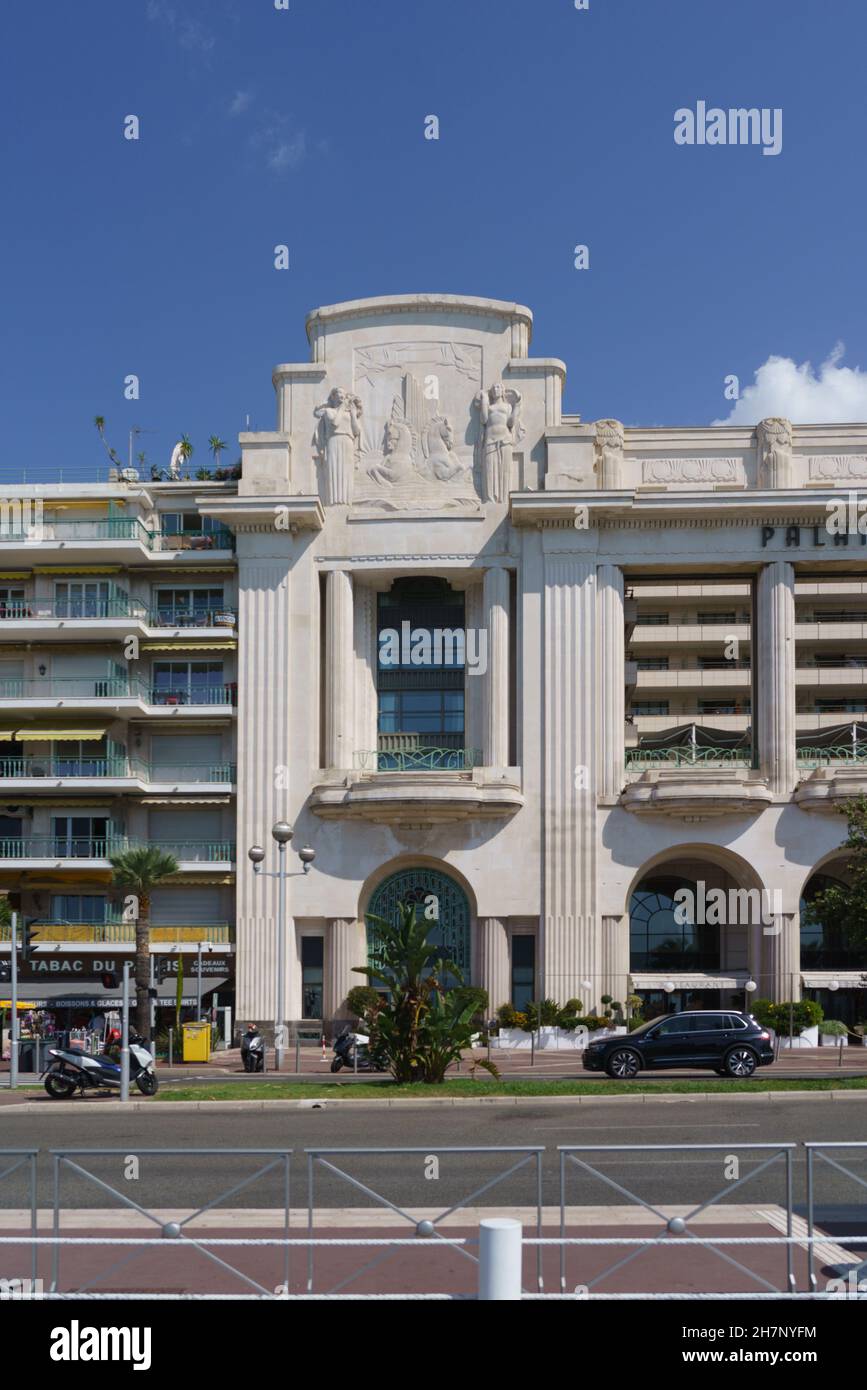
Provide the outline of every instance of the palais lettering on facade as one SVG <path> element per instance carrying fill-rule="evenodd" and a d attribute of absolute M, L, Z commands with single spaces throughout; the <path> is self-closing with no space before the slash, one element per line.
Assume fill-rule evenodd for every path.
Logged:
<path fill-rule="evenodd" d="M 154 894 L 153 952 L 192 955 L 203 940 L 224 970 L 207 981 L 242 1021 L 274 1019 L 276 880 L 254 876 L 246 853 L 282 818 L 317 852 L 313 870 L 288 880 L 287 1018 L 338 1020 L 367 955 L 366 915 L 394 913 L 402 900 L 436 905 L 443 946 L 496 1005 L 546 995 L 591 1007 L 638 992 L 650 1003 L 743 1005 L 748 980 L 767 998 L 819 997 L 833 1017 L 863 1018 L 865 960 L 801 916 L 802 903 L 829 879 L 846 879 L 840 803 L 867 789 L 867 580 L 862 536 L 828 531 L 828 504 L 867 484 L 867 425 L 796 425 L 774 418 L 753 427 L 645 428 L 563 414 L 564 363 L 530 355 L 531 312 L 510 302 L 419 294 L 336 304 L 308 316 L 310 360 L 275 367 L 276 430 L 241 435 L 243 470 L 238 483 L 134 482 L 12 489 L 42 502 L 41 541 L 0 534 L 0 883 L 40 925 L 40 950 L 58 956 L 131 952 L 129 929 L 112 918 L 107 855 L 116 843 L 158 842 L 175 851 L 180 872 Z M 773 905 L 742 920 L 689 920 L 674 900 L 686 888 L 700 899 Z"/>

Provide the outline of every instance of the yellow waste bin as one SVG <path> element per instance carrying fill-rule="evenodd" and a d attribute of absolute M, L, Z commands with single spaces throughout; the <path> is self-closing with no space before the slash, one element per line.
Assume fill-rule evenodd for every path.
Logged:
<path fill-rule="evenodd" d="M 183 1061 L 206 1062 L 210 1060 L 211 1048 L 211 1024 L 207 1021 L 200 1022 L 190 1022 L 183 1024 Z"/>

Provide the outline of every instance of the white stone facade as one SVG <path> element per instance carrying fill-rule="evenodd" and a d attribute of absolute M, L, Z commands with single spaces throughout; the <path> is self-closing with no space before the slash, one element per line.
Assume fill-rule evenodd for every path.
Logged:
<path fill-rule="evenodd" d="M 290 850 L 285 996 L 289 1021 L 305 1015 L 304 942 L 322 938 L 323 1015 L 338 1019 L 365 956 L 365 918 L 375 891 L 402 870 L 445 874 L 466 896 L 470 979 L 488 989 L 492 1008 L 509 999 L 532 937 L 532 993 L 598 1007 L 604 994 L 720 991 L 721 1003 L 739 1002 L 751 976 L 762 995 L 788 999 L 833 982 L 854 990 L 867 963 L 806 967 L 799 941 L 799 902 L 813 872 L 838 863 L 845 824 L 834 808 L 867 785 L 865 761 L 803 750 L 806 735 L 862 719 L 867 662 L 836 668 L 823 655 L 867 653 L 867 550 L 859 533 L 838 538 L 827 529 L 828 502 L 867 482 L 867 425 L 644 429 L 562 415 L 563 363 L 529 356 L 532 315 L 519 305 L 442 294 L 355 301 L 318 310 L 307 318 L 312 361 L 276 367 L 277 431 L 242 436 L 243 470 L 238 486 L 190 487 L 187 505 L 235 534 L 232 587 L 237 596 L 236 1008 L 238 1020 L 274 1019 L 276 882 L 254 876 L 245 853 L 284 818 L 317 856 L 306 876 Z M 471 632 L 485 634 L 485 668 L 441 683 L 441 741 L 451 756 L 424 757 L 436 734 L 401 730 L 401 677 L 385 682 L 376 659 L 386 596 L 416 593 L 412 581 L 445 581 Z M 630 901 L 641 880 L 668 873 L 713 887 L 767 890 L 772 921 L 724 924 L 707 953 L 630 957 Z M 654 755 L 640 742 L 657 731 L 694 724 L 732 735 L 720 756 Z M 163 488 L 127 488 L 127 509 L 167 506 Z M 731 747 L 749 729 L 750 750 Z M 733 638 L 741 657 L 722 651 Z"/>

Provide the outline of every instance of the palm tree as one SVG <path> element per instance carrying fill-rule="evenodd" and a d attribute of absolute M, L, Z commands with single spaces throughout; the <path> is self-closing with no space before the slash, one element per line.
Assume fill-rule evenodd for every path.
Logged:
<path fill-rule="evenodd" d="M 139 901 L 135 930 L 136 1029 L 141 1036 L 148 1037 L 150 1032 L 148 991 L 150 986 L 150 900 L 153 889 L 166 879 L 177 873 L 179 866 L 176 857 L 153 846 L 143 846 L 122 851 L 110 858 L 113 871 L 113 884 L 134 895 Z"/>
<path fill-rule="evenodd" d="M 193 454 L 194 448 L 188 436 L 182 433 L 181 440 L 181 456 L 185 463 L 189 461 Z"/>
<path fill-rule="evenodd" d="M 208 444 L 214 459 L 215 468 L 219 466 L 219 462 L 220 454 L 228 447 L 227 443 L 214 434 L 209 439 Z"/>
<path fill-rule="evenodd" d="M 121 466 L 121 462 L 116 452 L 108 443 L 105 436 L 105 417 L 98 415 L 94 417 L 94 424 L 111 461 L 116 466 Z"/>

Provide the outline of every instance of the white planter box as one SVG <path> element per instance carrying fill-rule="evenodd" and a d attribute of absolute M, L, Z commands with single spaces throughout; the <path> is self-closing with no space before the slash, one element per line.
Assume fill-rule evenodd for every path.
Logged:
<path fill-rule="evenodd" d="M 817 1025 L 803 1030 L 799 1036 L 791 1037 L 779 1036 L 779 1044 L 781 1049 L 815 1048 L 819 1045 L 818 1036 L 819 1029 Z"/>
<path fill-rule="evenodd" d="M 582 1025 L 571 1031 L 551 1026 L 543 1026 L 535 1035 L 535 1050 L 558 1051 L 582 1051 L 591 1039 L 601 1039 L 627 1033 L 624 1025 L 608 1029 L 598 1030 L 591 1034 Z M 534 1035 L 524 1030 L 501 1028 L 498 1036 L 491 1039 L 492 1048 L 515 1050 L 532 1050 Z"/>
<path fill-rule="evenodd" d="M 821 1046 L 838 1048 L 841 1044 L 845 1046 L 848 1045 L 848 1036 L 839 1036 L 835 1034 L 824 1034 L 820 1032 L 820 1044 Z"/>

